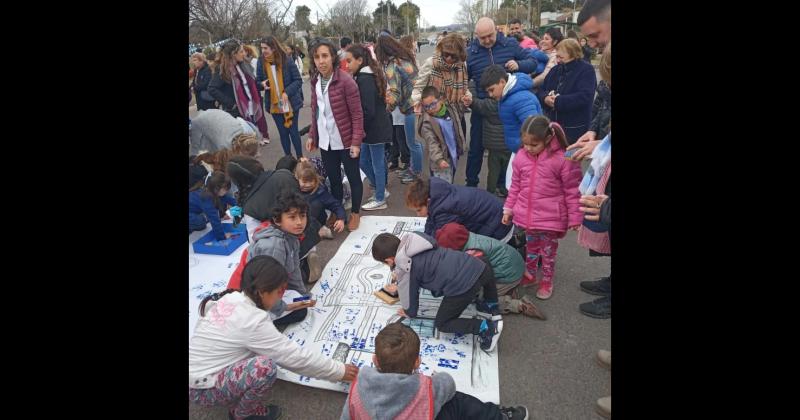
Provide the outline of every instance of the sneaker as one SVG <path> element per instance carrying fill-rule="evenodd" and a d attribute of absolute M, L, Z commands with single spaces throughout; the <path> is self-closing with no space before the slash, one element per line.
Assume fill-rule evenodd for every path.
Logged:
<path fill-rule="evenodd" d="M 358 229 L 360 221 L 360 217 L 359 213 L 351 213 L 350 218 L 350 220 L 347 227 L 350 232 L 354 231 Z"/>
<path fill-rule="evenodd" d="M 502 319 L 498 320 L 482 320 L 487 324 L 487 328 L 479 333 L 478 337 L 481 349 L 488 353 L 493 351 L 496 347 L 500 335 L 502 330 L 503 323 Z"/>
<path fill-rule="evenodd" d="M 373 194 L 370 196 L 368 198 L 365 202 L 365 203 L 369 203 L 371 201 L 376 201 L 376 195 L 373 191 Z M 386 190 L 384 200 L 388 199 L 390 195 L 390 191 Z"/>
<path fill-rule="evenodd" d="M 610 396 L 604 397 L 597 400 L 596 410 L 598 414 L 607 419 L 611 419 L 611 398 Z"/>
<path fill-rule="evenodd" d="M 385 200 L 379 202 L 373 200 L 361 206 L 361 209 L 366 211 L 379 210 L 380 210 L 388 208 L 388 206 Z"/>
<path fill-rule="evenodd" d="M 602 296 L 611 296 L 611 281 L 609 277 L 601 277 L 603 278 L 598 278 L 592 281 L 582 281 L 580 284 L 580 289 L 585 292 L 593 295 Z"/>
<path fill-rule="evenodd" d="M 549 281 L 543 280 L 539 283 L 539 287 L 536 293 L 536 297 L 542 300 L 546 300 L 550 298 L 552 294 L 553 290 L 553 284 L 552 280 Z"/>
<path fill-rule="evenodd" d="M 611 296 L 597 298 L 593 301 L 584 303 L 579 306 L 580 313 L 593 318 L 602 319 L 606 319 L 611 317 Z"/>
<path fill-rule="evenodd" d="M 417 175 L 410 171 L 408 171 L 400 177 L 401 184 L 406 184 L 411 183 L 418 178 L 418 175 Z"/>
<path fill-rule="evenodd" d="M 307 257 L 307 261 L 309 268 L 309 273 L 308 282 L 313 283 L 317 281 L 320 277 L 322 273 L 322 268 L 320 258 L 316 251 L 310 251 Z"/>
<path fill-rule="evenodd" d="M 596 357 L 597 362 L 603 367 L 609 369 L 611 369 L 611 351 L 604 350 L 600 349 L 602 350 L 598 350 Z"/>
<path fill-rule="evenodd" d="M 324 239 L 331 239 L 335 238 L 330 228 L 326 226 L 322 226 L 324 227 L 321 227 L 319 232 L 319 236 Z"/>
<path fill-rule="evenodd" d="M 252 415 L 245 418 L 244 420 L 276 420 L 280 419 L 282 414 L 281 409 L 276 405 L 270 404 L 265 407 L 266 411 L 265 415 Z M 235 420 L 234 416 L 229 410 L 229 420 Z"/>
<path fill-rule="evenodd" d="M 478 315 L 483 318 L 496 321 L 503 319 L 500 313 L 498 302 L 490 306 L 484 299 L 478 299 L 475 304 Z"/>
<path fill-rule="evenodd" d="M 504 420 L 528 420 L 529 416 L 527 407 L 523 406 L 518 406 L 516 407 L 500 407 L 500 411 L 502 415 Z"/>

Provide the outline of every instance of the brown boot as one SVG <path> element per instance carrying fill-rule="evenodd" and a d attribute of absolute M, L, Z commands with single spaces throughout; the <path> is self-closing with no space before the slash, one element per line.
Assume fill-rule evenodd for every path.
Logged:
<path fill-rule="evenodd" d="M 358 213 L 351 213 L 350 218 L 348 225 L 348 230 L 352 232 L 358 229 L 360 221 L 360 214 Z"/>

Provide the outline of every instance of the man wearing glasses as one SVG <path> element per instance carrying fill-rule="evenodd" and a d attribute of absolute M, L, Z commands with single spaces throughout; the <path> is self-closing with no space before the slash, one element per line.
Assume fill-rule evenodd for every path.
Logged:
<path fill-rule="evenodd" d="M 530 53 L 522 48 L 514 38 L 508 37 L 497 31 L 494 21 L 487 17 L 482 17 L 477 22 L 474 33 L 475 37 L 468 47 L 467 52 L 467 68 L 469 80 L 473 81 L 476 87 L 480 86 L 480 76 L 488 66 L 495 64 L 501 65 L 509 72 L 520 72 L 528 74 L 535 71 L 536 64 Z M 471 118 L 470 141 L 467 166 L 466 170 L 467 186 L 477 186 L 484 153 L 482 130 L 483 117 L 480 113 L 473 110 Z M 501 191 L 505 191 L 505 167 L 503 169 L 496 185 Z M 482 89 L 477 89 L 478 98 L 483 99 L 487 97 L 486 91 Z"/>

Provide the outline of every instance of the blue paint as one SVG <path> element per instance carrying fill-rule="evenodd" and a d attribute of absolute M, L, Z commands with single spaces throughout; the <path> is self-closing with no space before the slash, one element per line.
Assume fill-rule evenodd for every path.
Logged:
<path fill-rule="evenodd" d="M 451 369 L 458 369 L 458 367 L 459 361 L 457 360 L 440 358 L 438 364 L 439 367 L 443 367 Z"/>
<path fill-rule="evenodd" d="M 466 354 L 465 353 L 461 351 L 457 351 L 457 355 L 462 358 L 466 358 Z"/>

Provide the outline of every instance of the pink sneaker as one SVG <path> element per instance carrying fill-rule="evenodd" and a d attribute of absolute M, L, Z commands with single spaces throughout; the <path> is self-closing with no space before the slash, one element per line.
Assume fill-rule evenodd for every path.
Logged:
<path fill-rule="evenodd" d="M 553 289 L 553 285 L 552 280 L 547 281 L 543 279 L 540 283 L 536 295 L 536 297 L 542 300 L 545 300 L 550 298 L 552 294 Z"/>

